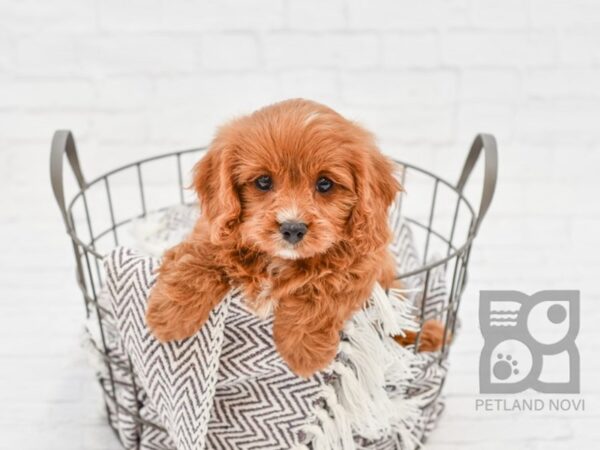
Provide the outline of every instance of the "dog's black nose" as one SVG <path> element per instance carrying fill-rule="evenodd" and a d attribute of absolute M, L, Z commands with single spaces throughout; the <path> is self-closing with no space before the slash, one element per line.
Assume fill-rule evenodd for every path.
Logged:
<path fill-rule="evenodd" d="M 285 241 L 286 241 L 292 244 L 295 244 L 303 239 L 307 231 L 307 225 L 303 223 L 295 222 L 285 222 L 280 225 L 280 231 Z"/>

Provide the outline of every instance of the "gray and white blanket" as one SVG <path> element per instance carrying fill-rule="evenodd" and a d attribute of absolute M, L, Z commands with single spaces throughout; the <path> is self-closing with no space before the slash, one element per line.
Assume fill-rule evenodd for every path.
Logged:
<path fill-rule="evenodd" d="M 147 297 L 154 282 L 161 252 L 181 240 L 191 228 L 196 218 L 196 207 L 178 206 L 134 224 L 137 249 L 119 247 L 105 257 L 106 285 L 100 296 L 104 334 L 100 335 L 95 317 L 88 320 L 89 347 L 98 349 L 103 339 L 110 353 L 110 373 L 105 363 L 98 364 L 98 374 L 106 394 L 109 414 L 126 449 L 292 449 L 399 449 L 416 447 L 435 424 L 443 406 L 439 393 L 446 367 L 435 362 L 440 355 L 414 352 L 395 343 L 389 336 L 413 327 L 411 308 L 418 306 L 424 280 L 418 276 L 409 278 L 407 291 L 386 293 L 377 285 L 365 309 L 357 313 L 346 325 L 336 359 L 329 368 L 307 379 L 299 378 L 291 372 L 275 350 L 272 338 L 272 320 L 258 318 L 245 307 L 243 297 L 235 290 L 229 293 L 195 336 L 181 342 L 161 344 L 149 333 L 144 320 Z M 395 234 L 391 247 L 401 272 L 417 267 L 419 263 L 410 228 L 400 219 L 398 209 L 392 208 L 389 219 Z M 441 268 L 430 276 L 425 318 L 435 317 L 446 302 L 444 274 Z M 126 411 L 139 412 L 142 421 L 134 420 Z M 160 423 L 161 429 L 144 422 Z M 402 302 L 390 297 L 405 297 Z"/>

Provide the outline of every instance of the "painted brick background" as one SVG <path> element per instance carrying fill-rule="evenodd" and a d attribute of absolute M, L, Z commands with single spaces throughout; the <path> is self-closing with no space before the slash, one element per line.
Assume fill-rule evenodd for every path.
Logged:
<path fill-rule="evenodd" d="M 72 256 L 50 191 L 47 165 L 50 139 L 55 128 L 72 128 L 78 141 L 84 173 L 90 178 L 128 161 L 172 149 L 205 144 L 222 120 L 287 97 L 305 97 L 324 102 L 373 129 L 385 152 L 455 180 L 475 132 L 494 132 L 500 145 L 500 178 L 495 201 L 473 251 L 470 282 L 462 305 L 463 329 L 452 355 L 452 374 L 448 382 L 449 407 L 429 449 L 519 449 L 598 448 L 600 359 L 598 355 L 600 308 L 600 181 L 600 3 L 592 0 L 326 0 L 53 0 L 0 0 L 0 405 L 0 449 L 117 449 L 116 441 L 104 424 L 99 396 L 78 341 L 84 311 L 75 286 Z M 586 413 L 476 413 L 478 353 L 482 342 L 477 323 L 477 294 L 479 289 L 519 289 L 529 293 L 548 288 L 582 289 L 582 327 L 579 340 L 582 364 L 582 395 L 586 402 Z"/>

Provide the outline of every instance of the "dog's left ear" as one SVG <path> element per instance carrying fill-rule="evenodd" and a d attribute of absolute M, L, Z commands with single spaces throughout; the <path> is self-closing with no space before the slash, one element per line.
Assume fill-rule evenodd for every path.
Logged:
<path fill-rule="evenodd" d="M 402 191 L 402 187 L 394 175 L 394 163 L 382 154 L 374 144 L 366 148 L 361 148 L 354 163 L 355 185 L 357 200 L 350 219 L 350 234 L 355 246 L 364 252 L 374 251 L 388 244 L 391 237 L 388 222 L 388 210 L 398 193 Z"/>
<path fill-rule="evenodd" d="M 233 178 L 233 150 L 227 143 L 227 138 L 222 135 L 227 133 L 223 129 L 211 144 L 207 153 L 196 165 L 194 169 L 193 184 L 199 198 L 202 212 L 210 221 L 211 241 L 216 244 L 229 237 L 238 222 L 242 211 L 240 199 Z"/>

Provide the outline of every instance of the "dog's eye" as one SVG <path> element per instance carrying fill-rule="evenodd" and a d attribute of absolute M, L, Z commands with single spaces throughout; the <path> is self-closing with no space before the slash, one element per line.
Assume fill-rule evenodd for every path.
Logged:
<path fill-rule="evenodd" d="M 272 179 L 270 176 L 266 175 L 262 175 L 255 180 L 255 184 L 258 189 L 262 191 L 267 191 L 271 190 L 273 184 Z"/>
<path fill-rule="evenodd" d="M 321 177 L 317 180 L 316 187 L 317 191 L 321 193 L 325 193 L 329 191 L 333 186 L 333 182 L 329 179 L 325 177 Z"/>

